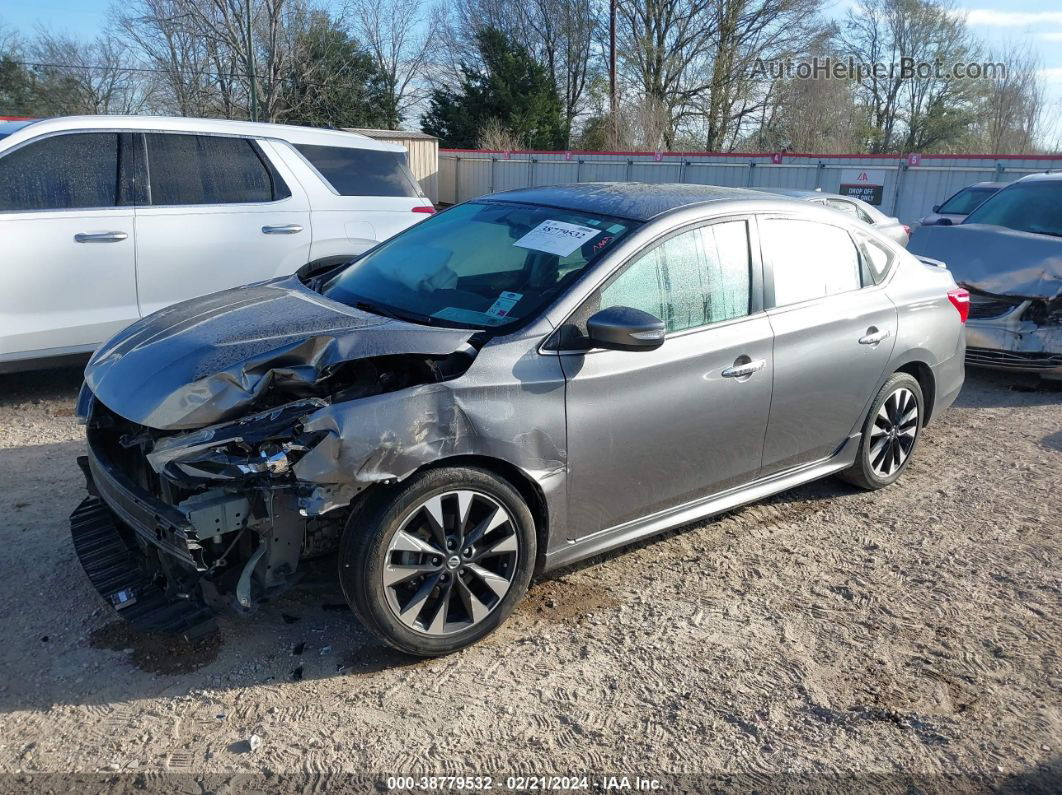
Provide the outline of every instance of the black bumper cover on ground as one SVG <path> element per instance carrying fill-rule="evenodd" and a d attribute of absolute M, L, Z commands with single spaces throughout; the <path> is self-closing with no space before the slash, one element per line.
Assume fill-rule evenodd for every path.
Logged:
<path fill-rule="evenodd" d="M 115 514 L 99 496 L 88 496 L 70 517 L 72 539 L 78 557 L 93 586 L 118 613 L 140 631 L 180 635 L 188 639 L 200 637 L 217 629 L 214 613 L 198 599 L 182 598 L 167 594 L 155 579 L 148 574 L 143 553 L 125 540 L 119 529 Z M 80 460 L 88 478 L 90 495 L 96 492 L 88 462 Z M 143 537 L 147 528 L 134 528 Z"/>

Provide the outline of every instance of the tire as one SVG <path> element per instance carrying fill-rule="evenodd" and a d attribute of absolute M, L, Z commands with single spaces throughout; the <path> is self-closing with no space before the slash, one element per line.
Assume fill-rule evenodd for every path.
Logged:
<path fill-rule="evenodd" d="M 531 512 L 519 493 L 507 482 L 477 467 L 440 467 L 415 474 L 399 486 L 380 489 L 351 515 L 339 549 L 339 576 L 345 598 L 358 619 L 379 638 L 399 650 L 416 656 L 434 656 L 452 653 L 477 642 L 501 625 L 527 590 L 536 559 L 536 534 Z M 467 526 L 460 527 L 462 514 Z"/>
<path fill-rule="evenodd" d="M 895 373 L 884 384 L 872 404 L 864 424 L 856 461 L 850 468 L 838 473 L 838 477 L 863 489 L 874 490 L 890 485 L 898 479 L 911 459 L 919 439 L 924 417 L 924 399 L 920 385 L 914 377 L 905 373 Z M 912 423 L 909 417 L 912 402 L 917 412 Z"/>

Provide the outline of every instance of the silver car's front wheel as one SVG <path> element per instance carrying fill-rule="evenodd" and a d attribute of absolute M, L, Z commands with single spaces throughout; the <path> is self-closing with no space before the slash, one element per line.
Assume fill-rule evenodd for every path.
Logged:
<path fill-rule="evenodd" d="M 432 495 L 410 511 L 388 546 L 381 576 L 388 604 L 395 617 L 411 629 L 434 636 L 446 636 L 466 630 L 486 618 L 510 589 L 519 558 L 519 541 L 512 516 L 500 502 L 484 492 L 464 489 Z"/>
<path fill-rule="evenodd" d="M 869 463 L 873 471 L 881 478 L 888 478 L 902 466 L 912 451 L 919 427 L 919 417 L 918 402 L 910 389 L 902 386 L 888 395 L 875 416 L 870 436 L 870 444 L 865 448 Z"/>
<path fill-rule="evenodd" d="M 410 653 L 424 656 L 450 653 L 477 641 L 499 627 L 526 591 L 537 557 L 537 536 L 534 518 L 523 495 L 508 481 L 487 470 L 472 466 L 437 467 L 414 474 L 398 486 L 378 488 L 352 511 L 339 549 L 340 582 L 350 605 L 365 626 L 393 646 Z"/>
<path fill-rule="evenodd" d="M 917 443 L 923 422 L 924 398 L 920 384 L 911 374 L 900 372 L 891 375 L 875 397 L 865 421 L 856 460 L 849 469 L 839 473 L 840 477 L 863 488 L 876 489 L 889 485 L 899 477 L 908 464 Z"/>

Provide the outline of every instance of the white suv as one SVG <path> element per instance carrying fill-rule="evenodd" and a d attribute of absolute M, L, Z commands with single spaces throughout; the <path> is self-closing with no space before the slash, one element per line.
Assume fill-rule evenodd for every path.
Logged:
<path fill-rule="evenodd" d="M 349 133 L 281 125 L 178 118 L 97 116 L 0 123 L 0 373 L 88 352 L 133 321 L 170 304 L 215 291 L 291 273 L 304 265 L 356 255 L 434 212 L 406 165 L 405 148 Z"/>

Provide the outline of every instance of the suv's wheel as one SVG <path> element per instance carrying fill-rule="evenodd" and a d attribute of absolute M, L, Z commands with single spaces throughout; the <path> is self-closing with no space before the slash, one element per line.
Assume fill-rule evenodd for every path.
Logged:
<path fill-rule="evenodd" d="M 916 446 L 922 426 L 924 399 L 918 380 L 905 373 L 896 373 L 886 381 L 873 403 L 865 423 L 856 462 L 848 469 L 838 474 L 842 478 L 865 489 L 878 489 L 893 483 L 905 469 Z"/>
<path fill-rule="evenodd" d="M 536 558 L 536 539 L 532 515 L 515 488 L 485 470 L 469 467 L 449 467 L 427 470 L 411 477 L 399 487 L 378 492 L 353 514 L 342 539 L 339 560 L 341 584 L 348 603 L 365 626 L 395 647 L 410 654 L 426 656 L 450 653 L 480 640 L 503 622 L 527 589 Z"/>

